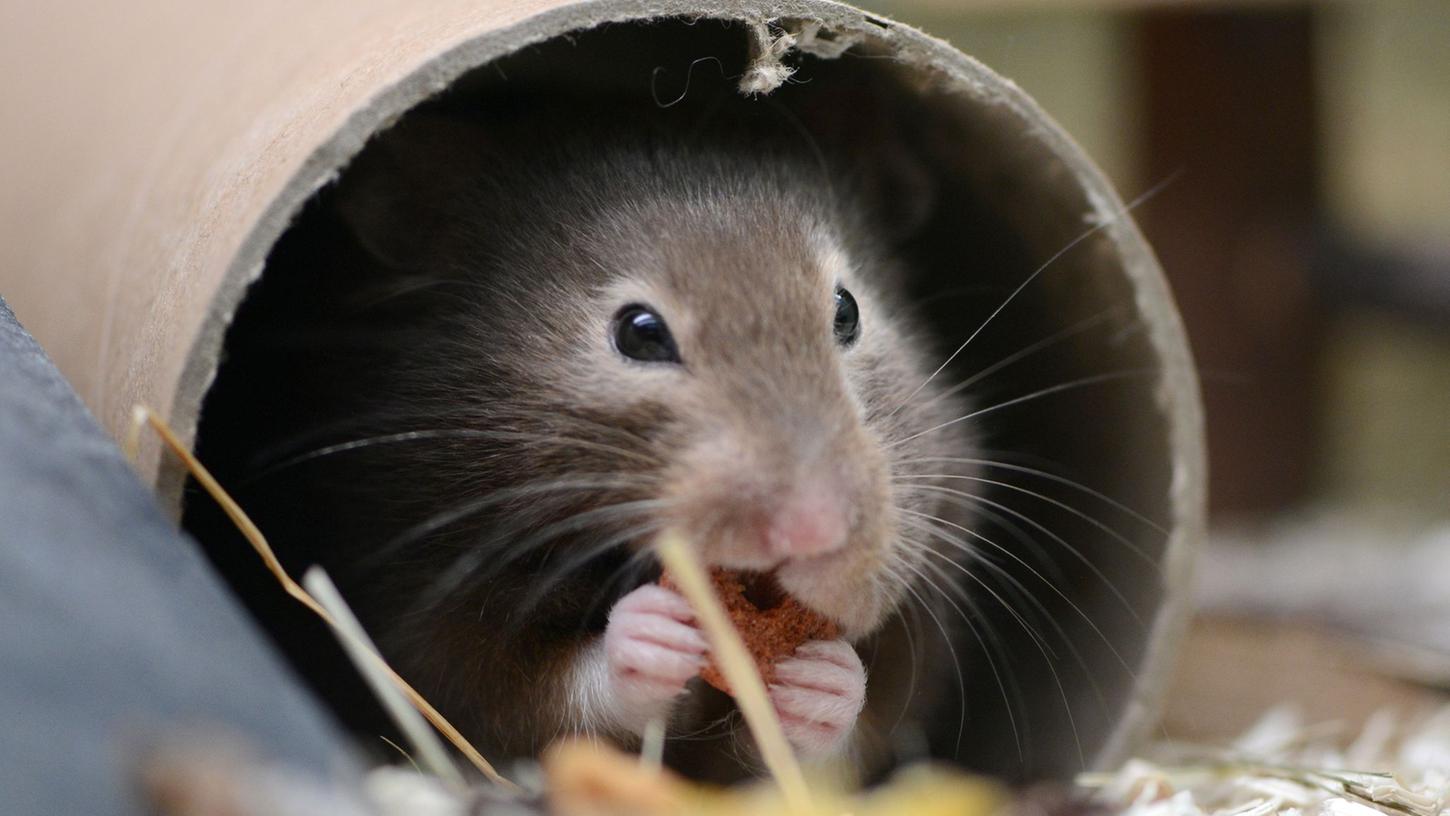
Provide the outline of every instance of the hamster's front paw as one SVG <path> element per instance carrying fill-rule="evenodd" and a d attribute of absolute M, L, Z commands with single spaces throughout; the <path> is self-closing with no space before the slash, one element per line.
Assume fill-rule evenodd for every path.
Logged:
<path fill-rule="evenodd" d="M 855 650 L 843 640 L 806 642 L 791 656 L 775 664 L 775 681 L 769 688 L 769 694 L 789 740 L 805 759 L 823 758 L 839 752 L 846 746 L 864 702 L 866 683 L 864 667 Z"/>
<path fill-rule="evenodd" d="M 604 636 L 604 648 L 611 686 L 623 711 L 641 723 L 665 711 L 669 703 L 706 664 L 707 641 L 696 626 L 693 610 L 685 599 L 675 592 L 656 585 L 644 585 L 621 598 L 611 610 Z"/>

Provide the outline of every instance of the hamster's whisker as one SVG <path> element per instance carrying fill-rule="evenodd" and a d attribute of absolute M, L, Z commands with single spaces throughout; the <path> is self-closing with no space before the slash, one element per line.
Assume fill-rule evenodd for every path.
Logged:
<path fill-rule="evenodd" d="M 909 673 L 906 693 L 904 696 L 901 710 L 885 733 L 888 737 L 895 732 L 910 709 L 914 698 L 918 681 L 918 664 L 925 656 L 918 645 L 912 632 L 913 624 L 920 626 L 920 618 L 915 609 L 908 604 L 905 608 L 911 613 L 912 621 L 902 619 L 902 631 L 907 641 L 909 660 Z"/>
<path fill-rule="evenodd" d="M 1040 523 L 1013 508 L 997 503 L 985 498 L 939 486 L 917 485 L 918 489 L 944 494 L 941 499 L 951 505 L 963 508 L 971 513 L 985 517 L 995 517 L 992 507 L 1000 509 L 1037 530 L 1070 553 L 1092 573 L 1117 599 L 1125 611 L 1141 630 L 1146 626 L 1135 608 L 1120 589 L 1094 562 L 1064 539 Z M 1051 566 L 1057 563 L 1049 558 L 1043 562 Z"/>
<path fill-rule="evenodd" d="M 727 719 L 727 724 L 729 739 L 728 743 L 732 759 L 740 766 L 752 769 L 753 773 L 758 776 L 764 772 L 763 764 L 758 757 L 746 754 L 748 747 L 754 743 L 748 736 L 741 740 L 741 726 L 743 722 L 743 717 Z"/>
<path fill-rule="evenodd" d="M 1013 620 L 1023 629 L 1045 655 L 1057 659 L 1056 653 L 1041 635 L 1010 602 L 972 571 L 952 561 L 964 576 L 977 585 L 1002 607 Z M 964 588 L 949 576 L 945 576 L 939 566 L 923 558 L 921 564 L 946 580 L 948 585 L 957 591 L 957 596 L 967 603 L 970 596 Z M 1019 588 L 1024 597 L 1032 598 L 1031 594 L 1014 578 L 1000 568 L 1001 567 L 978 556 L 978 561 L 988 568 L 996 570 Z M 921 551 L 925 554 L 943 556 L 930 547 L 922 547 Z M 921 524 L 915 528 L 930 534 L 931 528 Z M 1047 610 L 1041 609 L 1045 617 Z"/>
<path fill-rule="evenodd" d="M 427 589 L 420 592 L 411 607 L 415 610 L 435 609 L 462 585 L 475 584 L 522 559 L 535 554 L 532 549 L 515 545 L 509 531 L 521 525 L 490 531 L 490 539 L 486 542 L 474 540 L 461 543 L 452 541 L 427 548 L 414 560 L 425 563 L 435 560 L 440 550 L 455 549 L 460 553 L 447 565 L 438 568 Z M 374 557 L 372 569 L 383 567 L 399 568 L 408 563 L 397 558 L 384 561 Z M 548 503 L 539 506 L 547 511 Z"/>
<path fill-rule="evenodd" d="M 1065 629 L 1035 597 L 1028 596 L 1033 607 L 1054 631 L 1086 679 L 1104 714 L 1110 716 L 1111 709 L 1094 672 Z M 1054 661 L 1061 660 L 1054 650 L 1048 649 L 1045 653 L 1040 645 L 1039 650 L 1053 675 L 1064 704 L 1064 708 L 1071 720 L 1071 708 L 1066 696 L 1065 688 L 1054 666 Z M 946 554 L 930 550 L 930 554 L 960 571 L 967 572 L 966 568 Z M 1112 653 L 1127 667 L 1114 646 L 1104 637 L 1104 642 Z M 1129 678 L 1136 683 L 1136 674 L 1128 669 Z M 1034 639 L 1038 644 L 1045 644 L 1047 639 L 1039 637 Z"/>
<path fill-rule="evenodd" d="M 1055 651 L 1047 646 L 1045 638 L 1020 614 L 1013 609 L 993 591 L 993 596 L 1020 626 L 1034 644 L 1050 674 L 1056 688 L 1071 730 L 1081 766 L 1085 769 L 1087 765 L 1081 740 L 1072 710 L 1072 705 L 1057 665 L 1059 658 Z M 931 564 L 933 572 L 945 581 L 951 580 L 942 566 Z M 943 558 L 959 570 L 970 575 L 970 570 L 938 553 Z M 1065 639 L 1071 653 L 1081 662 L 1081 657 L 1069 640 Z M 987 585 L 978 578 L 977 583 L 985 589 Z"/>
<path fill-rule="evenodd" d="M 1038 352 L 1090 330 L 1112 317 L 1122 314 L 1123 307 L 1115 305 L 1103 310 L 1092 316 L 1024 347 L 988 365 L 955 384 L 932 395 L 921 405 L 930 405 L 960 393 L 997 372 Z"/>
<path fill-rule="evenodd" d="M 619 587 L 631 587 L 639 584 L 645 572 L 658 565 L 652 548 L 641 548 L 633 553 L 601 582 L 599 588 L 594 594 L 580 619 L 586 622 L 592 620 L 603 602 L 611 598 Z M 660 529 L 661 524 L 654 523 L 636 530 L 637 535 L 656 532 Z"/>
<path fill-rule="evenodd" d="M 517 606 L 516 610 L 519 620 L 525 619 L 533 609 L 553 588 L 570 575 L 613 550 L 632 540 L 657 531 L 664 526 L 665 521 L 656 515 L 644 521 L 614 533 L 599 541 L 586 545 L 578 552 L 570 553 L 568 557 L 536 580 L 536 584 Z M 607 593 L 609 586 L 621 572 L 636 566 L 651 556 L 647 548 L 632 553 L 601 582 L 601 592 Z M 591 610 L 597 606 L 598 593 L 590 605 Z M 658 509 L 654 506 L 646 509 Z"/>
<path fill-rule="evenodd" d="M 414 273 L 390 278 L 382 283 L 376 283 L 358 292 L 353 300 L 353 307 L 361 312 L 389 305 L 391 301 L 417 295 L 421 295 L 438 300 L 449 299 L 456 300 L 459 305 L 476 307 L 476 303 L 462 299 L 460 293 L 441 291 L 450 288 L 460 288 L 463 295 L 471 290 L 482 293 L 487 292 L 487 288 L 456 277 L 447 277 L 434 274 L 420 274 Z M 410 330 L 417 330 L 411 326 L 404 326 Z"/>
<path fill-rule="evenodd" d="M 980 467 L 999 469 L 1036 477 L 1079 491 L 1087 496 L 1101 501 L 1114 510 L 1145 526 L 1166 539 L 1169 534 L 1168 530 L 1148 516 L 1130 506 L 1084 484 L 1057 473 L 1004 460 L 1008 457 L 1037 460 L 1046 465 L 1064 468 L 1061 463 L 1023 454 L 1017 451 L 980 448 L 976 453 L 996 456 L 998 459 L 957 457 L 923 457 L 900 463 L 901 465 L 938 463 L 942 462 L 964 464 Z M 1019 527 L 983 506 L 972 511 L 1015 533 L 1018 540 L 1024 541 Z M 1044 564 L 1055 573 L 1061 574 L 1060 564 L 1044 557 Z M 1029 546 L 1040 552 L 1034 540 Z M 1150 564 L 1157 571 L 1163 568 L 1157 564 Z M 1020 482 L 1012 483 L 1021 487 Z"/>
<path fill-rule="evenodd" d="M 616 455 L 650 466 L 661 464 L 658 457 L 649 453 L 644 440 L 623 428 L 616 427 L 611 429 L 620 440 L 635 443 L 638 447 L 633 448 L 607 442 L 600 439 L 588 439 L 563 433 L 564 428 L 591 433 L 600 433 L 605 426 L 596 421 L 578 416 L 556 416 L 550 421 L 559 423 L 560 427 L 551 429 L 547 432 L 509 431 L 490 431 L 497 434 L 498 438 L 513 441 L 540 442 L 555 446 L 572 449 L 587 450 Z"/>
<path fill-rule="evenodd" d="M 1104 713 L 1111 710 L 1093 671 L 1064 628 L 1036 597 L 1026 590 L 1021 583 L 995 563 L 981 558 L 981 553 L 960 538 L 936 529 L 927 528 L 923 531 L 936 539 L 976 558 L 986 567 L 993 570 L 1018 588 L 1039 615 L 1047 621 L 1069 652 L 1087 680 Z M 1058 588 L 1048 584 L 1095 632 L 1126 672 L 1131 682 L 1137 684 L 1137 675 L 1113 644 L 1090 617 Z M 927 553 L 933 555 L 980 583 L 979 579 L 952 557 L 928 548 Z M 1049 655 L 1043 654 L 1044 660 L 1049 659 Z M 1051 657 L 1056 658 L 1055 652 Z"/>
<path fill-rule="evenodd" d="M 1101 501 L 1156 531 L 1166 536 L 1170 533 L 1165 527 L 1127 505 L 1078 481 L 1043 470 L 994 459 L 961 457 L 926 456 L 904 461 L 902 465 L 937 463 L 939 462 L 996 468 L 1038 477 L 1077 490 Z"/>
<path fill-rule="evenodd" d="M 976 409 L 964 415 L 948 420 L 882 446 L 888 450 L 922 437 L 956 425 L 962 422 L 1009 407 L 1066 391 L 1112 382 L 1128 380 L 1161 374 L 1160 370 L 1154 367 L 1120 370 L 1081 378 L 1047 387 L 985 407 Z"/>
<path fill-rule="evenodd" d="M 1029 496 L 1054 506 L 1088 523 L 1116 540 L 1145 563 L 1161 574 L 1163 569 L 1158 560 L 1147 554 L 1137 545 L 1117 530 L 1104 523 L 1095 517 L 1061 501 L 1013 483 L 965 474 L 903 474 L 892 478 L 902 480 L 925 479 L 959 480 L 994 486 Z"/>
<path fill-rule="evenodd" d="M 474 439 L 493 441 L 519 441 L 548 443 L 562 447 L 575 448 L 619 455 L 653 465 L 656 459 L 640 452 L 602 442 L 552 434 L 465 428 L 443 428 L 405 431 L 371 436 L 328 445 L 298 454 L 264 467 L 246 478 L 244 484 L 252 483 L 286 469 L 321 458 L 377 446 L 423 441 Z"/>
<path fill-rule="evenodd" d="M 1125 218 L 1131 211 L 1152 198 L 1176 180 L 1179 174 L 1175 172 L 1129 202 L 1116 212 L 1098 222 L 1069 241 L 1025 278 L 1016 288 L 1012 290 L 975 330 L 919 386 L 904 398 L 896 410 L 908 403 L 956 359 L 979 334 L 1023 291 L 1048 268 L 1081 243 Z"/>
<path fill-rule="evenodd" d="M 987 544 L 993 549 L 1020 565 L 1045 584 L 1063 599 L 1068 600 L 1057 585 L 1015 553 L 976 531 L 931 514 L 902 507 L 900 511 L 911 517 L 902 520 L 913 528 L 952 546 L 964 555 L 981 563 L 1007 580 L 1015 590 L 1031 603 L 1036 605 L 1043 616 L 1051 618 L 1032 593 L 1015 577 L 989 557 L 989 553 L 941 530 L 937 525 L 945 525 L 962 531 Z M 933 551 L 929 548 L 924 548 L 929 554 Z"/>
<path fill-rule="evenodd" d="M 1012 537 L 1014 541 L 1022 545 L 1024 549 L 1039 565 L 1044 574 L 1064 581 L 1066 576 L 1061 563 L 1049 555 L 1047 547 L 1011 519 L 987 506 L 976 506 L 969 511 L 972 516 L 1005 532 Z"/>
<path fill-rule="evenodd" d="M 933 582 L 916 566 L 902 559 L 897 562 L 913 574 L 925 586 L 934 590 L 957 612 L 967 629 L 980 645 L 1001 691 L 1005 708 L 1019 753 L 1019 760 L 1026 760 L 1011 701 L 988 642 L 984 640 L 976 625 L 959 605 Z M 940 618 L 910 582 L 902 580 L 906 590 L 921 605 L 921 609 L 933 620 L 947 647 L 956 678 L 959 701 L 959 726 L 954 756 L 960 755 L 960 741 L 965 730 L 966 708 L 965 681 L 962 672 L 960 658 L 956 651 L 953 640 Z M 1007 654 L 1000 636 L 987 618 L 981 615 L 972 600 L 964 598 L 969 607 L 976 613 L 1005 658 Z"/>
<path fill-rule="evenodd" d="M 1118 587 L 1092 560 L 1063 538 L 1040 523 L 1017 510 L 987 498 L 964 491 L 938 485 L 916 484 L 912 489 L 942 494 L 946 502 L 972 510 L 977 504 L 992 507 L 1020 520 L 1045 535 L 1060 546 L 1086 567 L 1100 581 L 1111 591 L 1140 628 L 1147 627 L 1133 605 Z M 970 501 L 971 505 L 965 505 L 961 503 Z"/>
<path fill-rule="evenodd" d="M 1060 562 L 1050 556 L 1046 546 L 1009 518 L 986 506 L 975 506 L 966 511 L 972 516 L 994 525 L 1008 534 L 1020 545 L 1022 550 L 1031 556 L 1044 572 L 1059 579 L 1065 578 Z M 916 494 L 927 495 L 929 491 L 918 491 L 920 483 L 905 479 L 899 480 L 894 475 L 890 480 L 892 488 L 906 495 Z M 931 502 L 940 501 L 939 495 L 931 494 Z"/>
<path fill-rule="evenodd" d="M 1025 568 L 1045 584 L 1075 612 L 1093 631 L 1109 650 L 1133 682 L 1137 681 L 1136 672 L 1094 620 L 1058 586 L 1009 550 L 978 532 L 945 519 L 913 511 L 905 511 L 912 514 L 963 532 L 1001 552 Z M 1070 650 L 1076 653 L 1071 641 L 1054 617 L 1016 578 L 994 563 L 983 561 L 984 566 L 995 571 L 1007 580 L 1015 584 L 1056 631 Z M 929 525 L 923 525 L 924 531 L 946 544 L 969 556 L 978 556 L 981 552 L 960 537 Z M 965 568 L 949 559 L 953 565 L 966 572 Z M 933 553 L 943 558 L 947 557 L 939 553 Z"/>
<path fill-rule="evenodd" d="M 1054 651 L 1047 646 L 1044 638 L 1021 615 L 979 578 L 952 560 L 951 563 L 973 580 L 993 597 L 1024 631 L 1036 647 L 1050 673 L 1063 705 L 1064 712 L 1074 736 L 1074 740 L 1081 764 L 1086 767 L 1085 755 L 1072 711 L 1071 702 L 1056 666 L 1058 657 Z M 925 566 L 931 569 L 937 576 L 950 585 L 955 583 L 941 566 L 927 561 Z M 924 581 L 936 588 L 953 607 L 961 611 L 951 599 L 925 575 L 918 572 Z"/>
<path fill-rule="evenodd" d="M 919 593 L 908 578 L 900 574 L 895 568 L 887 566 L 888 573 L 897 579 L 910 597 L 933 622 L 947 649 L 954 672 L 959 703 L 959 724 L 957 749 L 955 753 L 959 753 L 960 739 L 965 730 L 966 708 L 966 686 L 960 660 L 951 634 L 925 598 Z M 982 647 L 994 674 L 997 678 L 1007 709 L 1009 719 L 1013 724 L 1014 737 L 1016 736 L 1015 721 L 1008 698 L 1006 688 L 1001 682 L 995 663 L 974 624 L 963 613 L 962 618 L 967 628 Z M 902 559 L 898 559 L 897 564 L 915 573 L 917 571 Z"/>
<path fill-rule="evenodd" d="M 503 530 L 495 531 L 489 538 L 499 546 L 473 546 L 468 549 L 458 565 L 447 570 L 438 583 L 447 585 L 438 592 L 429 592 L 436 600 L 448 595 L 464 584 L 474 585 L 536 552 L 560 537 L 581 531 L 595 525 L 629 519 L 640 512 L 657 511 L 669 506 L 664 500 L 645 499 L 620 502 L 575 513 L 538 529 L 522 540 L 510 538 L 512 530 L 526 525 L 522 521 Z M 609 550 L 601 545 L 594 557 Z"/>
<path fill-rule="evenodd" d="M 526 498 L 545 498 L 551 495 L 576 491 L 629 489 L 641 487 L 646 483 L 611 473 L 579 474 L 580 478 L 535 482 L 495 490 L 482 496 L 451 507 L 416 523 L 379 546 L 370 555 L 358 560 L 361 566 L 372 569 L 392 562 L 391 557 L 400 549 L 500 504 Z"/>
<path fill-rule="evenodd" d="M 611 420 L 604 420 L 580 413 L 554 415 L 553 420 L 565 425 L 577 426 L 582 429 L 587 428 L 591 431 L 611 435 L 622 440 L 645 447 L 649 446 L 652 442 L 649 438 L 633 429 Z M 521 417 L 522 421 L 529 417 Z"/>
<path fill-rule="evenodd" d="M 924 548 L 925 552 L 947 561 L 991 596 L 997 603 L 1024 632 L 1045 660 L 1051 665 L 1060 658 L 1043 635 L 1006 599 L 992 589 L 986 582 L 949 557 L 930 548 Z M 938 563 L 924 559 L 921 563 L 921 568 L 928 571 L 954 592 L 949 593 L 925 574 L 918 573 L 928 585 L 950 603 L 952 594 L 973 614 L 985 622 L 988 618 L 972 597 L 972 594 Z M 999 632 L 994 635 L 999 642 L 1005 643 Z"/>
<path fill-rule="evenodd" d="M 669 734 L 669 741 L 699 741 L 718 738 L 721 734 L 733 731 L 739 717 L 738 710 L 730 709 L 713 719 L 707 721 L 692 730 L 679 734 Z"/>
<path fill-rule="evenodd" d="M 583 414 L 553 413 L 548 417 L 551 433 L 531 432 L 523 429 L 539 425 L 539 415 L 512 410 L 487 415 L 488 428 L 478 427 L 481 420 L 473 416 L 461 416 L 455 411 L 412 410 L 388 412 L 377 411 L 317 425 L 272 442 L 261 452 L 253 456 L 252 461 L 262 463 L 309 455 L 308 451 L 294 452 L 311 441 L 350 434 L 390 436 L 412 433 L 441 433 L 481 437 L 490 433 L 495 438 L 550 441 L 558 437 L 557 427 L 571 427 L 589 432 L 589 441 L 597 442 L 596 435 L 611 437 L 621 442 L 646 447 L 648 439 L 616 423 L 603 422 Z M 340 444 L 346 445 L 350 440 L 343 440 Z"/>
<path fill-rule="evenodd" d="M 388 278 L 385 282 L 373 284 L 357 291 L 354 296 L 354 307 L 360 310 L 366 310 L 386 304 L 392 300 L 454 284 L 463 285 L 471 289 L 483 289 L 478 286 L 459 278 L 419 273 L 403 273 L 399 272 Z"/>

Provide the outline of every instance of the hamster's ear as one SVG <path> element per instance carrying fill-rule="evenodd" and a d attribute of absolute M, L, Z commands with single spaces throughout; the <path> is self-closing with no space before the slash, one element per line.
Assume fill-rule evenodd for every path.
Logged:
<path fill-rule="evenodd" d="M 887 240 L 898 246 L 909 242 L 922 232 L 936 211 L 940 190 L 938 182 L 923 156 L 908 141 L 892 139 L 889 134 L 882 142 L 882 147 L 872 155 L 864 154 L 858 160 L 861 164 L 857 174 L 872 214 Z"/>
<path fill-rule="evenodd" d="M 463 118 L 422 112 L 411 114 L 386 131 L 376 136 L 344 171 L 331 195 L 336 213 L 353 234 L 361 247 L 385 266 L 410 269 L 426 262 L 429 251 L 457 213 L 460 200 L 483 174 L 491 157 L 491 142 L 483 125 Z"/>
<path fill-rule="evenodd" d="M 930 159 L 935 134 L 927 131 L 930 118 L 924 115 L 919 104 L 875 75 L 864 72 L 857 76 L 817 77 L 795 89 L 801 111 L 815 136 L 832 152 L 865 203 L 879 234 L 895 245 L 905 244 L 918 236 L 936 213 L 942 191 Z"/>

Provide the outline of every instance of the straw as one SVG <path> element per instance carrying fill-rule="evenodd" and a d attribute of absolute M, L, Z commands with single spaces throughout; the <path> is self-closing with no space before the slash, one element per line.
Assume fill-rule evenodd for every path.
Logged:
<path fill-rule="evenodd" d="M 379 671 L 370 656 L 376 654 L 376 647 L 322 567 L 312 566 L 303 574 L 303 583 L 312 596 L 329 612 L 340 641 L 390 716 L 413 745 L 423 763 L 435 776 L 461 789 L 466 787 L 464 780 L 443 746 L 416 708 L 412 706 L 387 674 Z"/>
<path fill-rule="evenodd" d="M 262 559 L 269 570 L 289 595 L 301 603 L 341 634 L 342 630 L 334 616 L 301 586 L 288 575 L 263 535 L 241 507 L 191 453 L 167 423 L 147 407 L 138 405 L 133 410 L 133 422 L 125 444 L 126 453 L 134 462 L 139 448 L 139 436 L 143 426 L 149 425 L 201 486 L 218 504 Z M 490 781 L 512 792 L 522 792 L 518 786 L 501 775 L 454 726 L 395 671 L 370 645 L 357 653 L 363 656 L 401 692 L 404 697 Z M 420 752 L 424 750 L 421 745 L 414 745 Z"/>
<path fill-rule="evenodd" d="M 805 812 L 811 810 L 811 797 L 801 770 L 768 697 L 764 683 L 753 660 L 714 592 L 704 570 L 682 536 L 673 530 L 664 532 L 656 542 L 656 549 L 665 566 L 695 610 L 698 620 L 711 644 L 714 661 L 732 689 L 736 702 L 759 749 L 766 767 L 780 788 L 789 808 L 794 811 Z"/>

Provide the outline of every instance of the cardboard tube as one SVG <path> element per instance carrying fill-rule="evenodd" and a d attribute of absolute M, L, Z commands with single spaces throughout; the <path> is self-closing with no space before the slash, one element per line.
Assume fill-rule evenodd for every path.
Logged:
<path fill-rule="evenodd" d="M 203 398 L 217 371 L 226 330 L 249 284 L 262 273 L 269 250 L 310 195 L 342 171 L 369 137 L 467 72 L 533 44 L 612 23 L 669 18 L 736 22 L 747 59 L 742 89 L 765 94 L 785 79 L 792 51 L 827 61 L 846 51 L 879 59 L 859 63 L 893 75 L 906 93 L 920 91 L 962 134 L 975 134 L 977 150 L 942 171 L 991 192 L 987 203 L 1042 260 L 1095 224 L 1100 228 L 1041 284 L 1040 307 L 1087 301 L 1125 308 L 1131 340 L 1080 347 L 1082 359 L 1112 353 L 1151 372 L 1148 389 L 1105 406 L 1093 427 L 1122 438 L 1073 454 L 1082 465 L 1117 477 L 1167 532 L 1130 535 L 1154 567 L 1105 554 L 1101 569 L 1145 611 L 1139 628 L 1114 626 L 1132 673 L 1099 689 L 1100 708 L 1066 733 L 1032 733 L 1035 744 L 1077 745 L 1088 765 L 1120 757 L 1153 720 L 1173 643 L 1184 628 L 1189 555 L 1203 528 L 1204 463 L 1198 390 L 1180 321 L 1155 260 L 1115 192 L 1077 146 L 1018 88 L 941 41 L 846 5 L 820 0 L 602 0 L 574 3 L 551 0 L 334 0 L 197 4 L 188 0 L 149 0 L 126 3 L 11 3 L 0 15 L 0 229 L 0 291 L 108 429 L 119 436 L 138 402 L 155 407 L 188 440 L 195 432 Z M 143 468 L 175 503 L 180 481 L 158 473 L 158 450 L 143 450 Z M 1075 760 L 1039 762 L 1041 768 L 1070 770 Z"/>

